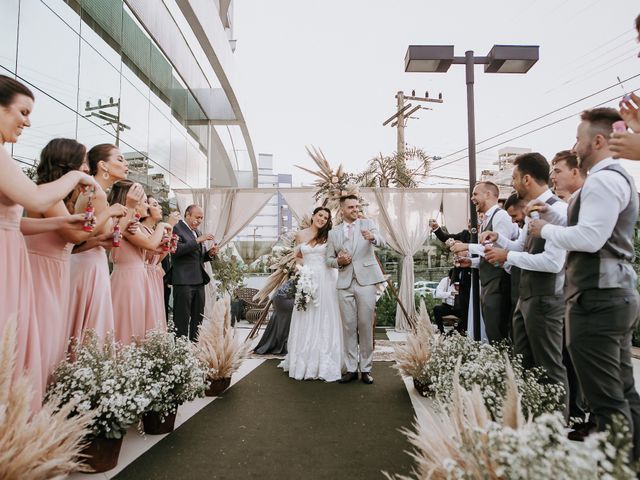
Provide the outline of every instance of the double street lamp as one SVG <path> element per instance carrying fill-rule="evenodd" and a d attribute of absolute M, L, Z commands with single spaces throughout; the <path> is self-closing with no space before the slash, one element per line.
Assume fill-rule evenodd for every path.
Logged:
<path fill-rule="evenodd" d="M 476 154 L 474 98 L 474 65 L 485 65 L 485 73 L 526 73 L 539 60 L 539 46 L 494 45 L 487 56 L 475 56 L 473 51 L 466 51 L 464 56 L 454 56 L 454 46 L 432 45 L 413 45 L 408 47 L 405 59 L 405 72 L 447 72 L 451 64 L 460 64 L 466 67 L 469 166 L 469 193 L 470 197 L 476 182 Z M 477 269 L 472 269 L 474 339 L 480 341 L 479 277 Z M 470 203 L 471 243 L 476 243 L 478 239 L 477 230 L 477 215 L 474 205 Z"/>

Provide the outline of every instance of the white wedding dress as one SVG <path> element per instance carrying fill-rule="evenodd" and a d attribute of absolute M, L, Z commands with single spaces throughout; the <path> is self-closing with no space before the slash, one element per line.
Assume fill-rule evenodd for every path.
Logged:
<path fill-rule="evenodd" d="M 342 325 L 336 287 L 338 271 L 325 265 L 326 243 L 313 246 L 302 244 L 301 249 L 304 264 L 312 269 L 317 287 L 317 307 L 311 300 L 304 310 L 293 309 L 287 347 L 288 353 L 279 366 L 289 372 L 289 376 L 298 380 L 309 379 L 321 379 L 329 382 L 339 380 L 342 374 Z"/>

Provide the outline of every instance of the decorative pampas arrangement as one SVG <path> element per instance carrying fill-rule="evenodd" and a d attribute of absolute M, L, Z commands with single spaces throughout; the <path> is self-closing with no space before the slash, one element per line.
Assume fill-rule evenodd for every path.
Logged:
<path fill-rule="evenodd" d="M 250 353 L 250 342 L 239 342 L 236 328 L 230 327 L 230 299 L 228 295 L 224 296 L 208 307 L 198 333 L 198 356 L 207 367 L 207 375 L 210 380 L 230 379 Z"/>
<path fill-rule="evenodd" d="M 59 408 L 57 400 L 53 399 L 44 404 L 41 410 L 35 413 L 31 411 L 29 400 L 33 394 L 28 378 L 23 376 L 13 379 L 16 359 L 16 320 L 14 316 L 7 323 L 2 334 L 0 350 L 0 478 L 7 480 L 28 480 L 63 479 L 69 474 L 83 469 L 80 456 L 93 416 L 93 412 L 85 412 L 68 418 L 75 407 L 75 403 L 68 403 Z"/>
<path fill-rule="evenodd" d="M 435 329 L 430 320 L 424 299 L 420 299 L 419 312 L 416 318 L 416 328 L 407 334 L 406 343 L 394 347 L 394 359 L 396 363 L 394 366 L 402 375 L 406 376 L 413 377 L 414 381 L 422 376 L 425 367 L 430 359 L 432 344 L 436 337 Z"/>

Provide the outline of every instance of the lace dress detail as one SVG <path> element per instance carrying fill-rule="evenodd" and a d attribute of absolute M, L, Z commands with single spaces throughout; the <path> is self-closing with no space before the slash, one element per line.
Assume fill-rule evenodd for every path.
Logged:
<path fill-rule="evenodd" d="M 337 277 L 337 270 L 326 266 L 325 260 L 326 244 L 311 246 L 303 244 L 301 248 L 304 264 L 313 270 L 318 288 L 318 307 L 310 302 L 305 310 L 300 311 L 294 308 L 291 320 L 291 325 L 288 340 L 288 354 L 279 366 L 289 372 L 289 376 L 298 380 L 309 379 L 321 379 L 329 382 L 339 380 L 342 374 L 342 327 L 336 287 Z"/>

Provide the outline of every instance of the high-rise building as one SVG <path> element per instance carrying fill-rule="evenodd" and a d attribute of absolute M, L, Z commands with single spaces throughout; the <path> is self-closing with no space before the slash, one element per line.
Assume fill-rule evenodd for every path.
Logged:
<path fill-rule="evenodd" d="M 36 96 L 31 128 L 25 130 L 17 144 L 5 146 L 17 161 L 29 166 L 37 161 L 42 147 L 55 137 L 75 138 L 90 148 L 99 143 L 116 143 L 131 163 L 132 179 L 145 185 L 149 193 L 168 195 L 171 189 L 238 185 L 238 169 L 249 171 L 247 182 L 257 187 L 258 169 L 249 131 L 244 118 L 234 78 L 233 0 L 2 0 L 0 10 L 0 73 L 24 81 Z M 235 148 L 246 152 L 242 166 L 236 159 Z M 234 147 L 226 147 L 230 135 Z"/>
<path fill-rule="evenodd" d="M 512 183 L 513 162 L 518 155 L 531 152 L 532 150 L 528 148 L 522 148 L 508 146 L 498 150 L 498 160 L 492 163 L 499 168 L 496 170 L 482 170 L 480 180 L 493 182 L 497 184 L 500 190 L 500 198 L 507 198 L 513 190 Z"/>

